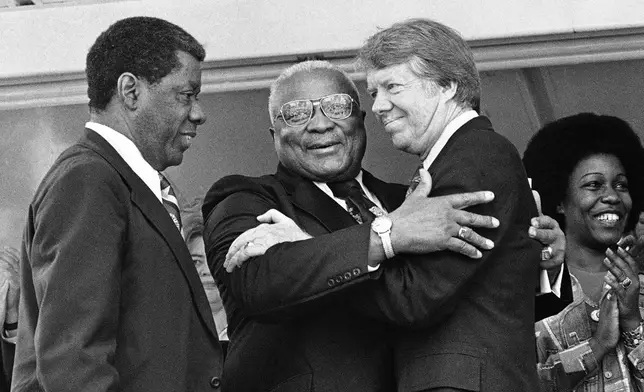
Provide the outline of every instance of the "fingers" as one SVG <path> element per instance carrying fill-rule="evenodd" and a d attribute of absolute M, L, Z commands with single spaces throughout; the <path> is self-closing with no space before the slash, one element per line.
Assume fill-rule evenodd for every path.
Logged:
<path fill-rule="evenodd" d="M 497 228 L 499 225 L 499 221 L 494 217 L 486 216 L 477 214 L 467 211 L 463 211 L 457 210 L 454 215 L 455 219 L 455 222 L 461 226 L 473 227 L 488 228 Z"/>
<path fill-rule="evenodd" d="M 493 192 L 487 191 L 479 191 L 475 192 L 472 192 L 456 194 L 444 196 L 454 209 L 463 209 L 472 206 L 487 203 L 493 200 L 495 196 Z"/>
<path fill-rule="evenodd" d="M 230 246 L 225 259 L 225 263 L 244 247 L 255 238 L 255 227 L 244 232 L 237 237 Z"/>
<path fill-rule="evenodd" d="M 528 233 L 530 237 L 540 242 L 544 245 L 549 245 L 554 243 L 557 239 L 558 233 L 551 229 L 537 229 L 534 225 L 529 227 Z"/>
<path fill-rule="evenodd" d="M 607 258 L 604 259 L 604 263 L 612 274 L 621 282 L 627 277 L 632 280 L 638 278 L 633 270 L 634 260 L 624 250 L 618 247 L 618 253 L 616 253 L 609 248 L 606 251 Z M 624 261 L 629 260 L 631 261 Z"/>
<path fill-rule="evenodd" d="M 473 259 L 478 259 L 482 257 L 482 253 L 476 248 L 472 245 L 465 241 L 458 238 L 453 237 L 447 241 L 447 249 L 454 252 L 462 254 Z"/>
<path fill-rule="evenodd" d="M 420 197 L 427 197 L 431 190 L 432 184 L 432 180 L 430 175 L 426 169 L 421 168 L 419 171 L 420 181 L 415 189 L 410 196 L 412 195 Z"/>
<path fill-rule="evenodd" d="M 262 255 L 266 252 L 267 248 L 266 246 L 258 245 L 252 242 L 248 242 L 245 246 L 241 248 L 229 258 L 224 262 L 224 267 L 228 273 L 232 272 L 235 268 L 240 267 L 244 262 L 253 257 Z"/>
<path fill-rule="evenodd" d="M 279 223 L 291 221 L 292 223 L 292 220 L 283 214 L 279 211 L 275 209 L 270 209 L 263 214 L 258 216 L 257 220 L 263 223 Z"/>
<path fill-rule="evenodd" d="M 457 233 L 457 237 L 466 242 L 472 245 L 477 248 L 488 250 L 494 248 L 494 242 L 480 235 L 468 227 L 462 226 Z"/>

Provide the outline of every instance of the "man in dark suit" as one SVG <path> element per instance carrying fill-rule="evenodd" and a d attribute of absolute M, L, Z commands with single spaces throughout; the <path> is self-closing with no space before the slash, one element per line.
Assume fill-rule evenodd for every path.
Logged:
<path fill-rule="evenodd" d="M 445 249 L 464 252 L 475 258 L 480 251 L 476 248 L 489 249 L 487 241 L 469 229 L 467 240 L 456 237 L 461 225 L 495 227 L 494 219 L 472 214 L 458 209 L 491 200 L 488 192 L 432 198 L 426 198 L 430 186 L 427 180 L 405 201 L 406 186 L 386 184 L 360 168 L 367 140 L 356 87 L 346 75 L 324 62 L 307 62 L 292 67 L 284 72 L 271 88 L 270 108 L 274 126 L 271 130 L 280 163 L 276 174 L 257 178 L 230 176 L 216 182 L 206 196 L 203 210 L 206 221 L 204 237 L 209 264 L 221 292 L 229 322 L 228 330 L 230 341 L 223 382 L 235 391 L 392 391 L 395 387 L 388 323 L 379 322 L 359 311 L 373 300 L 368 283 L 376 276 L 369 272 L 386 259 L 380 238 L 367 224 L 359 225 L 347 212 L 348 204 L 330 192 L 335 183 L 354 178 L 381 210 L 389 211 L 395 228 L 391 239 L 395 251 L 423 253 Z M 257 216 L 271 209 L 282 211 L 306 232 L 286 226 L 284 233 L 294 242 L 283 242 L 228 274 L 224 265 L 229 246 L 239 234 L 258 225 Z"/>
<path fill-rule="evenodd" d="M 60 155 L 41 183 L 30 206 L 22 245 L 21 284 L 18 342 L 12 384 L 12 391 L 205 391 L 220 387 L 222 355 L 207 298 L 180 232 L 180 219 L 172 201 L 173 191 L 165 185 L 159 172 L 180 163 L 205 116 L 196 98 L 201 86 L 200 64 L 205 55 L 203 47 L 190 35 L 178 26 L 157 18 L 135 17 L 118 21 L 101 34 L 89 50 L 86 67 L 90 112 L 90 119 L 80 140 Z"/>
<path fill-rule="evenodd" d="M 487 188 L 496 194 L 495 202 L 471 208 L 477 213 L 496 216 L 502 223 L 497 230 L 480 232 L 494 241 L 495 248 L 486 252 L 477 264 L 455 254 L 421 255 L 424 261 L 411 264 L 419 276 L 409 295 L 416 296 L 425 291 L 432 291 L 432 300 L 426 303 L 426 318 L 413 320 L 418 329 L 397 332 L 395 347 L 398 389 L 402 391 L 459 391 L 463 390 L 518 391 L 538 391 L 534 355 L 534 289 L 541 246 L 528 237 L 525 229 L 537 211 L 519 154 L 510 142 L 494 132 L 490 120 L 477 114 L 480 97 L 480 82 L 471 50 L 457 32 L 439 23 L 430 20 L 417 19 L 395 24 L 370 37 L 359 54 L 367 72 L 368 90 L 374 100 L 372 109 L 396 148 L 420 157 L 424 168 L 430 171 L 433 181 L 432 196 Z M 404 284 L 408 279 L 382 280 L 389 287 L 399 281 Z"/>

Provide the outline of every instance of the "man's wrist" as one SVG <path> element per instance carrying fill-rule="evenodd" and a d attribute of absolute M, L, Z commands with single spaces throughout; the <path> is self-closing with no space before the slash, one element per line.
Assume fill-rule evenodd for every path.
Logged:
<path fill-rule="evenodd" d="M 375 218 L 371 225 L 372 230 L 380 237 L 384 253 L 387 259 L 393 258 L 395 254 L 392 244 L 390 235 L 392 226 L 392 222 L 390 218 L 386 215 L 382 215 Z"/>

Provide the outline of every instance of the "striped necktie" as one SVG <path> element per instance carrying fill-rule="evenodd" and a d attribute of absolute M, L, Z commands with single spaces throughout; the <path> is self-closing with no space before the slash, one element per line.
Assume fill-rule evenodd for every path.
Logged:
<path fill-rule="evenodd" d="M 347 210 L 357 223 L 359 224 L 372 222 L 376 216 L 384 215 L 384 212 L 367 197 L 357 180 L 352 179 L 346 181 L 330 183 L 326 183 L 332 191 L 335 197 L 345 200 L 347 206 Z"/>
<path fill-rule="evenodd" d="M 180 211 L 178 206 L 178 202 L 175 194 L 168 180 L 159 172 L 159 177 L 161 185 L 161 192 L 163 204 L 164 206 L 178 230 L 181 231 L 181 224 Z"/>
<path fill-rule="evenodd" d="M 420 182 L 421 180 L 420 174 L 419 172 L 421 168 L 425 168 L 424 167 L 422 163 L 416 170 L 411 180 L 410 179 L 410 184 L 408 188 L 406 193 L 406 197 L 408 197 L 416 188 Z"/>

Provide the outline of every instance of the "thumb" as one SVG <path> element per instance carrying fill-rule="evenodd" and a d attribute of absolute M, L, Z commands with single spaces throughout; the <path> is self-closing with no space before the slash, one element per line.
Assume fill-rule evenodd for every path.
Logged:
<path fill-rule="evenodd" d="M 412 194 L 419 196 L 426 197 L 428 196 L 431 190 L 432 186 L 432 181 L 431 177 L 429 173 L 426 169 L 422 168 L 419 171 L 420 181 L 418 185 Z"/>
<path fill-rule="evenodd" d="M 259 222 L 266 223 L 280 223 L 285 221 L 289 219 L 286 215 L 283 214 L 279 211 L 275 209 L 269 209 L 268 211 L 263 214 L 258 216 L 257 219 Z"/>

